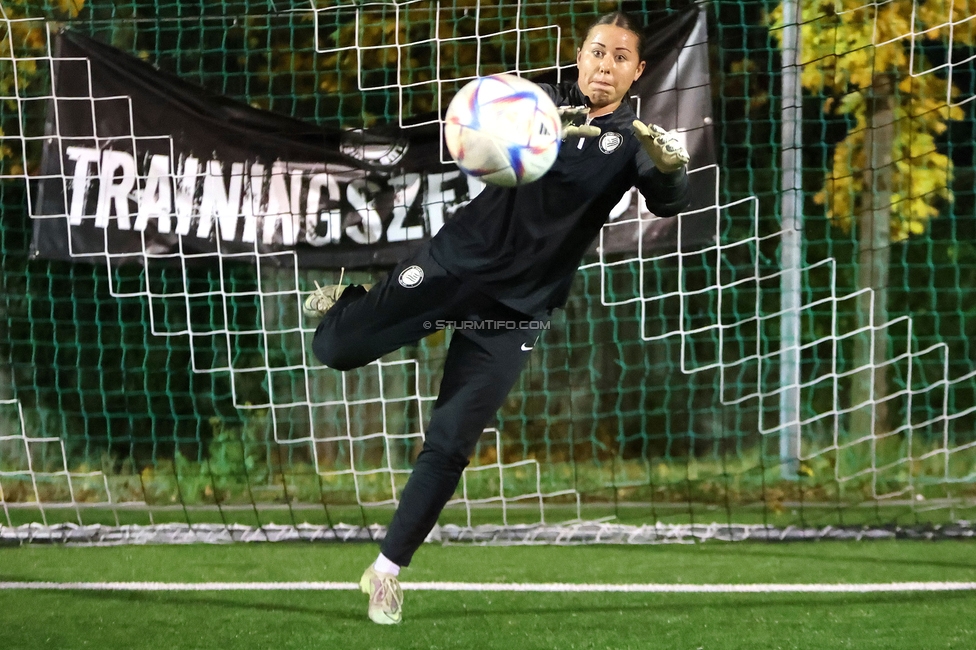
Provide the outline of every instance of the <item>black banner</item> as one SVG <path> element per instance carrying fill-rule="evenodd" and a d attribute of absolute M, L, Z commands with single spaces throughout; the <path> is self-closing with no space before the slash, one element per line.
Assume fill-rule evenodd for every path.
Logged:
<path fill-rule="evenodd" d="M 302 267 L 356 267 L 392 265 L 429 237 L 482 187 L 480 182 L 466 177 L 452 164 L 442 164 L 441 132 L 437 124 L 405 129 L 381 128 L 359 131 L 328 130 L 207 92 L 125 53 L 74 32 L 64 31 L 53 36 L 53 84 L 40 177 L 35 180 L 31 209 L 34 220 L 33 254 L 43 258 L 137 263 L 149 257 L 228 255 L 242 258 L 293 251 Z M 714 164 L 704 15 L 694 8 L 653 23 L 647 70 L 635 86 L 641 118 L 684 133 L 695 169 Z M 637 219 L 638 194 L 633 190 L 615 209 L 601 239 L 604 253 L 636 253 L 640 241 L 644 250 L 684 248 L 712 240 L 714 215 L 662 220 Z M 709 170 L 691 175 L 698 209 L 713 205 L 715 175 Z"/>

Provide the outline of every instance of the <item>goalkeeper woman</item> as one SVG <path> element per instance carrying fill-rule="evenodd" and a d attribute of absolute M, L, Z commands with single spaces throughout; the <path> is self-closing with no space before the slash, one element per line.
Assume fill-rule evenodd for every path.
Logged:
<path fill-rule="evenodd" d="M 604 15 L 591 26 L 577 55 L 578 81 L 544 88 L 564 115 L 563 140 L 555 164 L 539 181 L 515 188 L 489 186 L 456 213 L 428 243 L 375 286 L 335 285 L 319 288 L 304 301 L 306 314 L 323 317 L 313 338 L 313 352 L 325 365 L 342 371 L 359 367 L 430 334 L 445 322 L 482 324 L 471 328 L 456 325 L 444 365 L 442 380 L 423 445 L 375 562 L 365 572 L 359 585 L 369 596 L 368 616 L 377 623 L 399 623 L 402 618 L 402 594 L 397 576 L 401 567 L 407 567 L 455 490 L 479 438 L 516 381 L 552 310 L 565 304 L 576 269 L 614 207 L 626 192 L 636 186 L 655 216 L 673 216 L 688 206 L 687 153 L 673 133 L 640 122 L 625 97 L 644 69 L 642 29 L 626 13 Z"/>

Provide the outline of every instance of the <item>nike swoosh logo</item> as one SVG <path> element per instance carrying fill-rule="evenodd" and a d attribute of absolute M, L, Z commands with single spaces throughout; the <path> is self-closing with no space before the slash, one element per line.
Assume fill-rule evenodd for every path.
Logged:
<path fill-rule="evenodd" d="M 521 350 L 524 351 L 529 351 L 533 349 L 533 346 L 525 346 L 527 345 L 523 343 L 521 346 Z"/>

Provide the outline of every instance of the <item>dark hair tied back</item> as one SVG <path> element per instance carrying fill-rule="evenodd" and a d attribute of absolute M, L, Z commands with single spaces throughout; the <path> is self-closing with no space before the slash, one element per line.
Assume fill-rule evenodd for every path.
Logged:
<path fill-rule="evenodd" d="M 603 25 L 610 25 L 619 27 L 627 30 L 633 33 L 637 39 L 637 43 L 639 60 L 644 60 L 645 36 L 642 25 L 630 15 L 624 12 L 619 11 L 601 15 L 595 22 L 591 24 L 586 33 L 586 38 L 588 38 L 591 32 L 595 27 Z"/>

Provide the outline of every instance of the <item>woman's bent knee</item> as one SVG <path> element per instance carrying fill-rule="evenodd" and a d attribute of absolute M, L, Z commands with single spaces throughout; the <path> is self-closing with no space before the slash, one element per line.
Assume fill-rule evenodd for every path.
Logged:
<path fill-rule="evenodd" d="M 324 321 L 317 330 L 312 342 L 312 349 L 315 356 L 321 363 L 336 370 L 345 371 L 359 367 L 368 363 L 369 359 L 363 359 L 361 355 L 357 354 L 358 346 L 352 337 L 340 335 L 333 330 L 327 328 Z"/>

